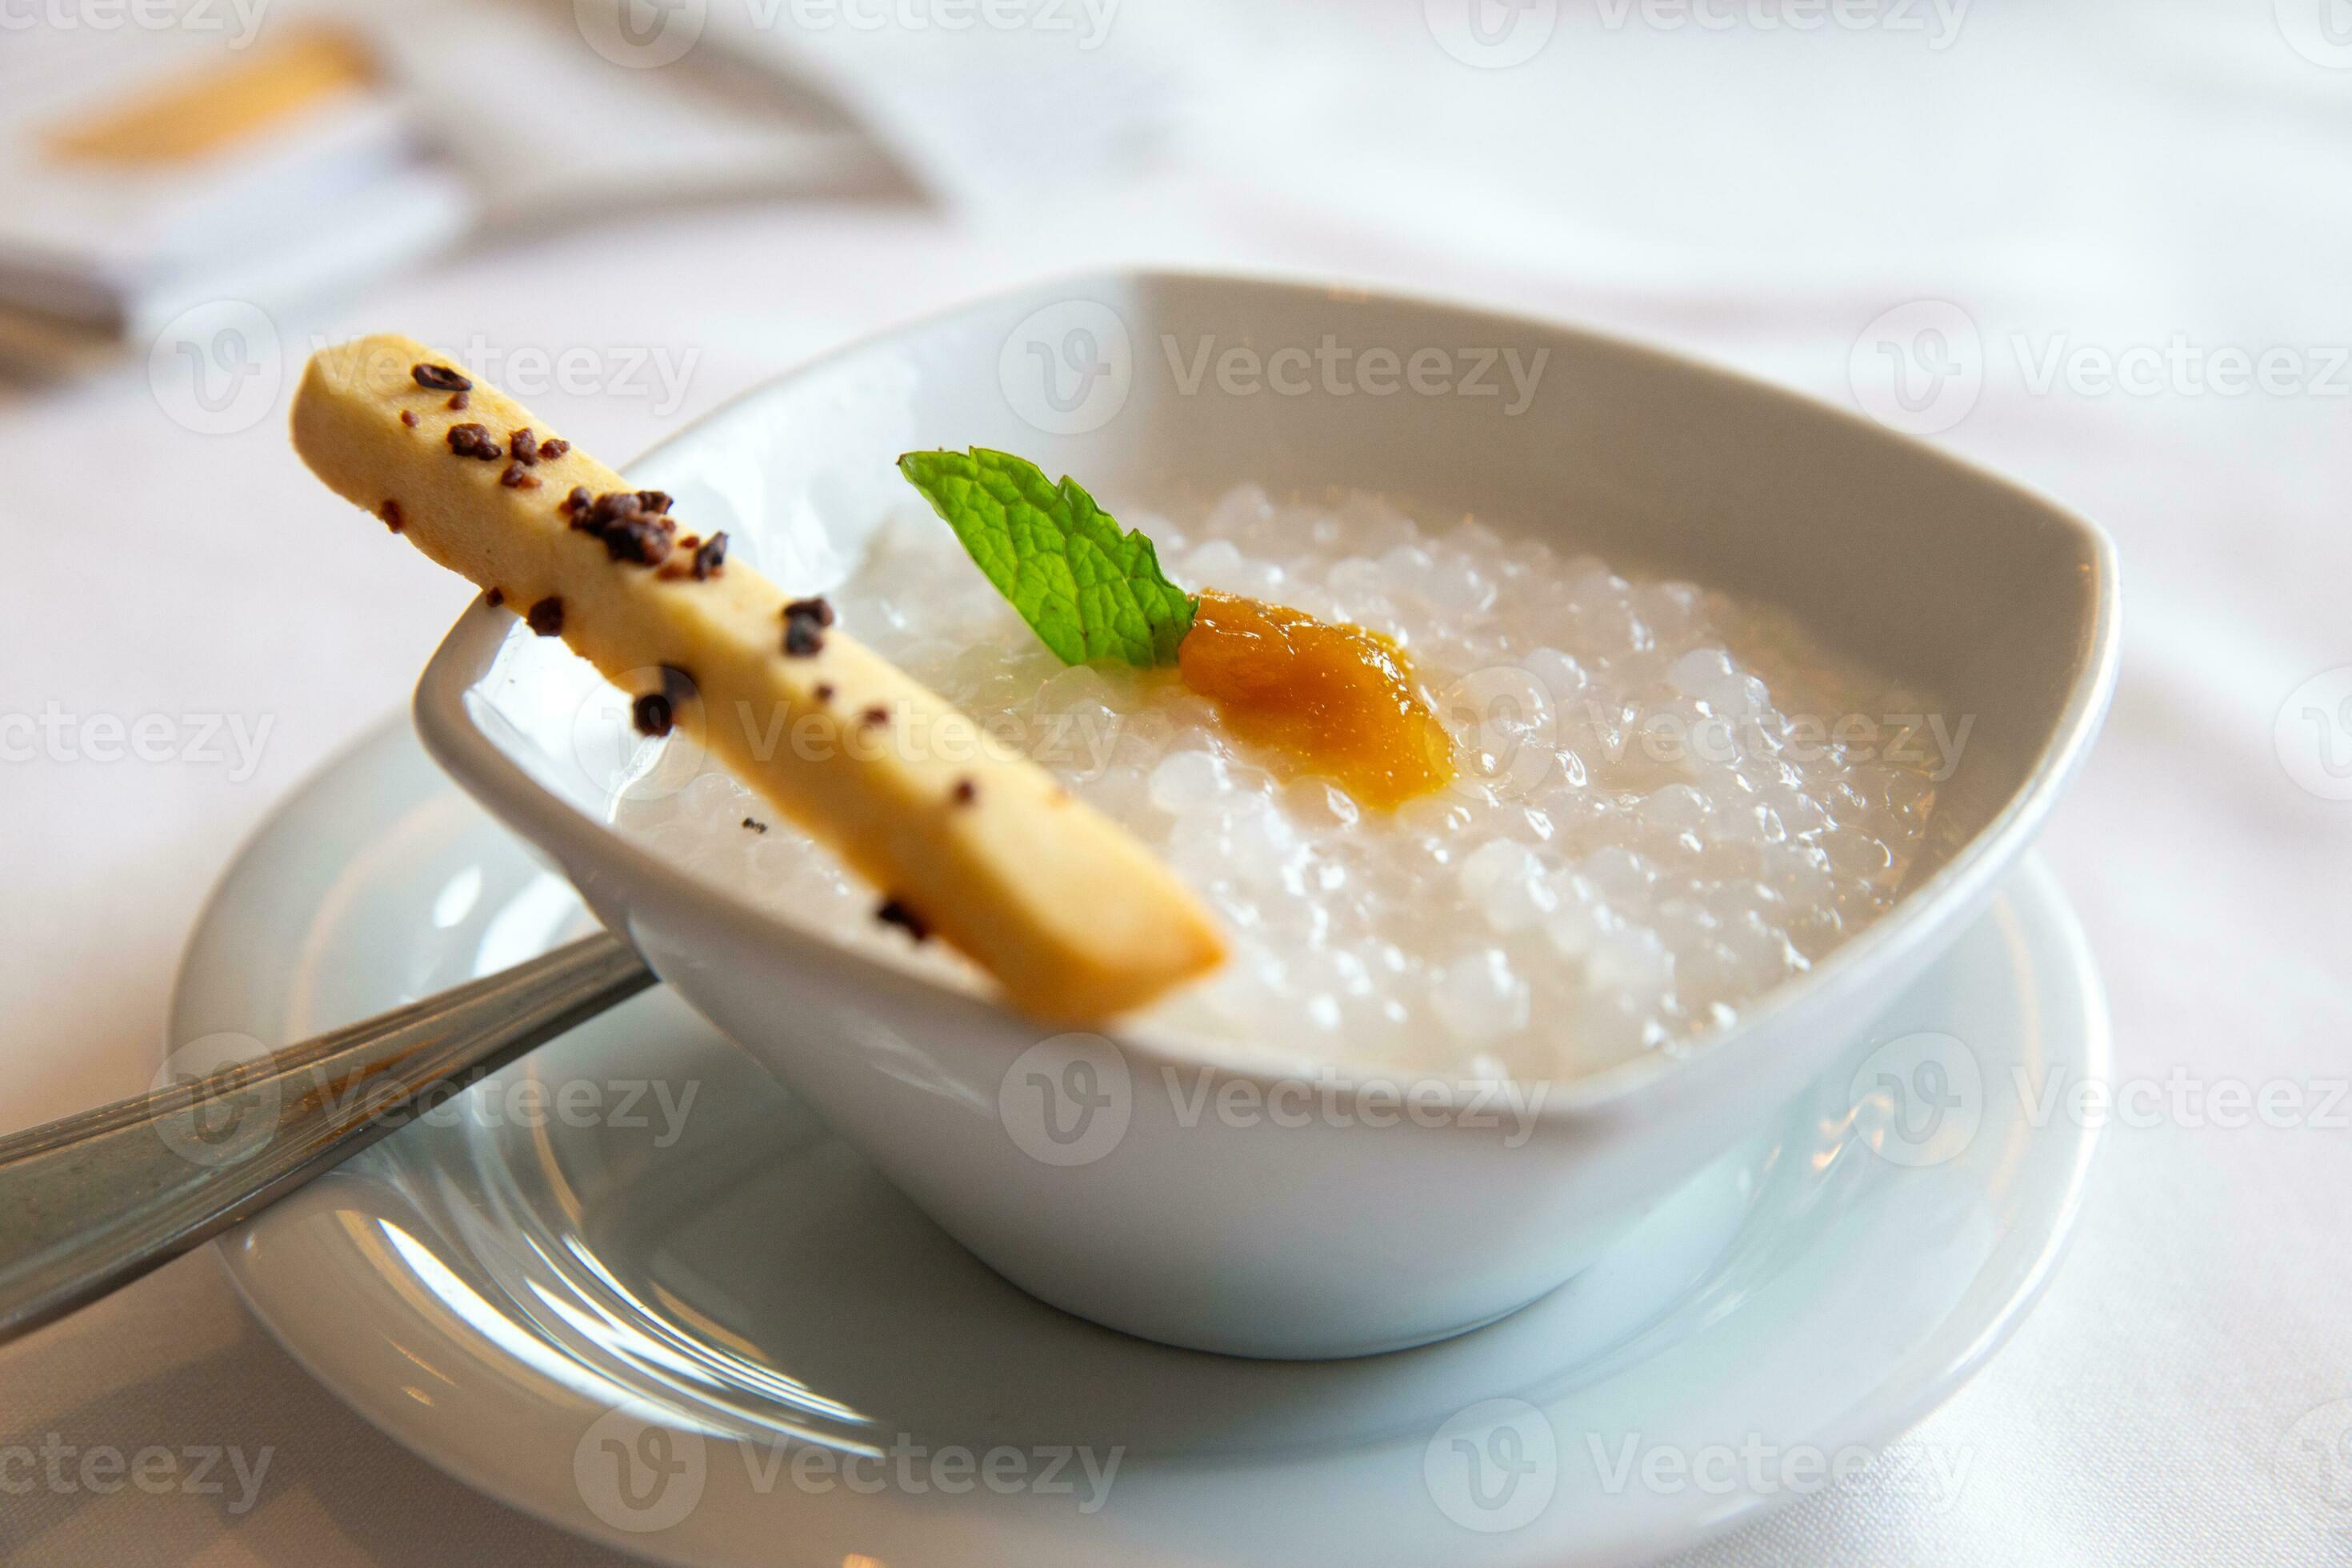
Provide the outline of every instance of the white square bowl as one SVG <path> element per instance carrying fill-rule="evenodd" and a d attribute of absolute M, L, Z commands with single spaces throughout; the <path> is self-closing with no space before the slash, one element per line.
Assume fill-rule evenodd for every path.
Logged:
<path fill-rule="evenodd" d="M 1795 1094 L 1956 936 L 2029 842 L 2093 739 L 2114 681 L 2119 631 L 2113 549 L 2095 526 L 1996 476 L 1828 406 L 1690 361 L 1553 323 L 1349 289 L 1192 274 L 1124 273 L 1051 284 L 885 333 L 785 374 L 698 422 L 631 467 L 633 480 L 669 490 L 686 527 L 730 531 L 740 555 L 797 593 L 835 586 L 903 485 L 893 462 L 906 449 L 980 445 L 1015 450 L 1110 499 L 1208 493 L 1253 480 L 1277 496 L 1340 487 L 1384 492 L 1787 608 L 1839 649 L 1973 723 L 1910 880 L 1889 915 L 1692 1049 L 1543 1087 L 1524 1124 L 1478 1114 L 1471 1086 L 1424 1085 L 1427 1115 L 1201 1115 L 1232 1084 L 1248 1103 L 1301 1102 L 1278 1041 L 1256 1062 L 1150 1027 L 1051 1038 L 982 996 L 851 952 L 672 868 L 608 824 L 637 743 L 593 668 L 479 602 L 455 626 L 419 684 L 415 716 L 428 749 L 468 790 L 560 864 L 607 924 L 631 940 L 663 978 L 805 1099 L 949 1231 L 1010 1279 L 1066 1310 L 1148 1338 L 1234 1354 L 1314 1357 L 1367 1353 L 1438 1339 L 1508 1312 L 1572 1276 L 1630 1222 Z M 1312 366 L 1327 343 L 1348 352 L 1443 350 L 1452 375 L 1327 382 Z M 1246 346 L 1272 374 L 1248 383 L 1194 374 L 1201 347 Z M 1363 1108 L 1366 1081 L 1342 1070 L 1313 1103 Z M 1522 395 L 1503 366 L 1542 367 Z M 1492 395 L 1463 384 L 1484 357 Z"/>

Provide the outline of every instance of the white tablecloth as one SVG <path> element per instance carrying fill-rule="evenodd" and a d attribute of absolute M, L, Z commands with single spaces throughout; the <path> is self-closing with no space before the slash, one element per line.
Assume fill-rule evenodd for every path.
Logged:
<path fill-rule="evenodd" d="M 2352 79 L 2311 0 L 1972 6 L 1863 7 L 1873 26 L 1764 27 L 1799 6 L 1713 0 L 1728 28 L 1660 26 L 1675 7 L 1571 6 L 1526 65 L 1478 69 L 1442 49 L 1414 0 L 1249 15 L 1148 171 L 1083 202 L 961 218 L 907 204 L 771 206 L 635 217 L 485 248 L 280 326 L 295 357 L 315 334 L 393 327 L 453 346 L 602 350 L 599 384 L 556 385 L 533 401 L 593 449 L 625 453 L 779 367 L 876 324 L 1054 270 L 1122 259 L 1266 265 L 1408 285 L 1638 331 L 1843 402 L 1856 340 L 1886 310 L 1929 298 L 1958 304 L 1977 328 L 1982 396 L 1939 441 L 2049 490 L 2111 528 L 2126 565 L 2125 676 L 2104 743 L 2045 840 L 2105 967 L 2125 1077 L 2323 1086 L 2344 1079 L 2352 805 L 2323 798 L 2352 736 L 2330 692 L 2294 700 L 2283 752 L 2273 724 L 2307 678 L 2352 663 L 2351 577 Z M 405 697 L 418 664 L 470 592 L 326 498 L 285 449 L 278 414 L 211 436 L 135 367 L 78 388 L 0 394 L 0 712 L 58 712 L 83 741 L 152 714 L 150 760 L 96 761 L 44 741 L 0 764 L 0 1011 L 5 1021 L 5 1131 L 147 1086 L 180 942 L 232 847 L 303 773 Z M 2315 1561 L 2350 1549 L 2273 1478 L 2352 1392 L 2352 1135 L 2332 1125 L 2224 1127 L 2189 1113 L 2108 1131 L 2070 1258 L 2016 1342 L 1918 1435 L 1973 1458 L 1957 1500 L 1832 1492 L 1700 1552 L 1716 1563 Z M 344 1412 L 247 1320 L 209 1257 L 194 1257 L 0 1355 L 0 1443 L 226 1445 L 273 1455 L 252 1507 L 224 1495 L 0 1494 L 0 1559 L 34 1563 L 582 1562 L 596 1552 L 446 1480 Z M 2285 352 L 2272 385 L 2226 395 L 2202 369 L 2228 350 Z M 2137 390 L 2099 389 L 2096 355 L 2164 351 Z M 685 372 L 677 387 L 618 370 L 636 347 Z"/>

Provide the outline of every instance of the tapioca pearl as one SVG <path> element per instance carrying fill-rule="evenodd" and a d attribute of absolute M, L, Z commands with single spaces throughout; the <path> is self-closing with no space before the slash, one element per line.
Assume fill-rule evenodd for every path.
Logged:
<path fill-rule="evenodd" d="M 1635 814 L 1645 826 L 1673 834 L 1694 833 L 1705 826 L 1714 811 L 1706 796 L 1689 784 L 1668 784 L 1646 795 Z"/>
<path fill-rule="evenodd" d="M 713 768 L 707 768 L 687 783 L 679 793 L 679 805 L 686 815 L 698 817 L 720 816 L 741 800 L 747 792 L 730 776 Z"/>
<path fill-rule="evenodd" d="M 1277 797 L 1286 814 L 1309 832 L 1331 831 L 1354 826 L 1360 819 L 1361 808 L 1347 791 L 1321 778 L 1302 775 L 1282 785 Z"/>
<path fill-rule="evenodd" d="M 1759 879 L 1769 885 L 1785 901 L 1797 906 L 1828 898 L 1836 879 L 1824 847 L 1800 840 L 1790 840 L 1767 845 L 1762 855 L 1763 868 Z"/>
<path fill-rule="evenodd" d="M 1892 876 L 1894 868 L 1893 857 L 1883 840 L 1859 829 L 1840 827 L 1822 835 L 1822 844 L 1832 873 L 1841 878 L 1875 882 Z"/>
<path fill-rule="evenodd" d="M 1330 592 L 1344 601 L 1353 603 L 1389 597 L 1388 579 L 1379 561 L 1360 555 L 1351 555 L 1336 563 L 1328 573 L 1326 581 Z"/>
<path fill-rule="evenodd" d="M 1817 962 L 1835 949 L 1846 934 L 1844 921 L 1833 906 L 1808 904 L 1792 907 L 1786 932 L 1793 947 L 1809 960 Z"/>
<path fill-rule="evenodd" d="M 1150 778 L 1143 769 L 1128 763 L 1114 763 L 1084 784 L 1078 793 L 1092 805 L 1115 820 L 1123 821 L 1139 816 L 1150 804 Z"/>
<path fill-rule="evenodd" d="M 1735 1007 L 1755 992 L 1761 972 L 1726 943 L 1711 939 L 1695 941 L 1680 951 L 1676 966 L 1676 994 L 1681 1005 L 1693 1016 L 1705 1016 L 1717 1006 Z"/>
<path fill-rule="evenodd" d="M 1211 805 L 1226 795 L 1227 762 L 1205 751 L 1181 750 L 1169 753 L 1150 772 L 1148 787 L 1150 802 L 1162 811 L 1183 817 Z"/>
<path fill-rule="evenodd" d="M 1473 518 L 1465 516 L 1437 535 L 1437 543 L 1455 553 L 1471 560 L 1494 560 L 1500 558 L 1506 543 L 1504 537 L 1492 527 Z"/>
<path fill-rule="evenodd" d="M 1600 890 L 1603 898 L 1619 908 L 1646 908 L 1655 874 L 1648 863 L 1630 849 L 1613 845 L 1592 850 L 1576 868 L 1578 873 Z"/>
<path fill-rule="evenodd" d="M 1556 711 L 1581 701 L 1591 683 L 1589 674 L 1574 657 L 1557 647 L 1541 645 L 1520 656 L 1520 667 L 1550 695 Z"/>
<path fill-rule="evenodd" d="M 1083 703 L 1101 704 L 1109 696 L 1110 689 L 1104 676 L 1089 666 L 1077 665 L 1065 668 L 1045 681 L 1037 689 L 1035 702 L 1040 711 L 1054 712 L 1065 710 Z"/>
<path fill-rule="evenodd" d="M 1549 814 L 1540 807 L 1516 801 L 1507 801 L 1490 819 L 1488 826 L 1497 835 L 1532 847 L 1552 845 L 1559 837 L 1560 830 Z"/>
<path fill-rule="evenodd" d="M 1391 597 L 1403 602 L 1419 602 L 1421 587 L 1433 569 L 1433 558 L 1429 551 L 1418 544 L 1406 543 L 1394 546 L 1380 554 L 1378 560 L 1385 592 Z"/>
<path fill-rule="evenodd" d="M 1384 497 L 1370 492 L 1356 492 L 1342 500 L 1334 514 L 1349 550 L 1357 554 L 1376 556 L 1399 544 L 1409 543 L 1420 537 L 1419 525 L 1404 511 Z"/>
<path fill-rule="evenodd" d="M 1423 558 L 1429 563 L 1414 583 L 1414 594 L 1434 615 L 1458 623 L 1486 614 L 1496 602 L 1496 588 L 1490 577 L 1457 551 L 1443 550 Z"/>
<path fill-rule="evenodd" d="M 1551 948 L 1564 958 L 1580 959 L 1590 953 L 1597 944 L 1622 923 L 1608 906 L 1605 899 L 1588 879 L 1571 874 L 1556 879 L 1552 886 L 1561 907 L 1544 923 L 1544 934 Z"/>
<path fill-rule="evenodd" d="M 1621 1059 L 1638 1054 L 1649 1043 L 1654 1020 L 1632 998 L 1588 990 L 1580 992 L 1573 1011 L 1563 1022 L 1563 1035 L 1576 1042 L 1580 1052 L 1599 1062 Z"/>
<path fill-rule="evenodd" d="M 1229 539 L 1213 538 L 1192 551 L 1183 562 L 1182 573 L 1190 586 L 1235 590 L 1244 573 L 1246 563 L 1241 552 Z"/>
<path fill-rule="evenodd" d="M 1528 993 L 1525 982 L 1513 971 L 1505 952 L 1490 946 L 1457 955 L 1435 973 L 1430 990 L 1430 1006 L 1441 1026 L 1457 1041 L 1482 1042 L 1525 1028 L 1528 1018 Z"/>
<path fill-rule="evenodd" d="M 1307 861 L 1307 848 L 1285 816 L 1271 802 L 1251 795 L 1252 808 L 1236 813 L 1226 834 L 1234 858 L 1234 876 L 1249 886 L 1269 891 L 1277 889 L 1303 896 Z"/>
<path fill-rule="evenodd" d="M 1263 488 L 1255 484 L 1242 484 L 1224 493 L 1210 510 L 1203 521 L 1203 531 L 1213 537 L 1229 539 L 1271 520 L 1276 512 L 1274 504 Z"/>
<path fill-rule="evenodd" d="M 1441 837 L 1451 839 L 1470 826 L 1474 817 L 1468 806 L 1447 791 L 1418 797 L 1400 806 L 1392 816 L 1399 826 L 1418 838 Z"/>
<path fill-rule="evenodd" d="M 1889 782 L 1886 803 L 1889 813 L 1903 824 L 1907 832 L 1916 833 L 1932 811 L 1940 787 L 1927 773 L 1906 770 L 1899 773 Z"/>
<path fill-rule="evenodd" d="M 1632 595 L 1633 609 L 1659 636 L 1661 642 L 1685 646 L 1706 630 L 1706 616 L 1702 593 L 1688 582 L 1672 580 L 1636 586 Z"/>
<path fill-rule="evenodd" d="M 1508 840 L 1491 840 L 1461 859 L 1457 879 L 1464 893 L 1496 933 L 1509 933 L 1533 929 L 1559 908 L 1559 899 L 1550 879 L 1557 868 L 1523 845 Z"/>
<path fill-rule="evenodd" d="M 1502 548 L 1501 556 L 1508 565 L 1530 577 L 1553 578 L 1559 573 L 1559 553 L 1545 540 L 1531 535 L 1507 539 Z"/>
<path fill-rule="evenodd" d="M 1674 961 L 1656 931 L 1643 926 L 1628 926 L 1605 934 L 1585 955 L 1587 979 L 1592 988 L 1629 999 L 1642 1011 L 1655 1011 L 1674 984 Z"/>

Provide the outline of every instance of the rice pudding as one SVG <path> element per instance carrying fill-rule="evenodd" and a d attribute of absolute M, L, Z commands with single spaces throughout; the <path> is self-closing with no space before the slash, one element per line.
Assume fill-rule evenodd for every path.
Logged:
<path fill-rule="evenodd" d="M 1391 789 L 1339 767 L 1310 772 L 1277 731 L 1211 700 L 1196 670 L 1062 665 L 975 567 L 948 527 L 914 495 L 876 531 L 856 572 L 828 596 L 843 626 L 1137 834 L 1215 907 L 1234 947 L 1222 971 L 1151 1010 L 1151 1022 L 1300 1058 L 1412 1072 L 1540 1079 L 1580 1076 L 1648 1050 L 1673 1051 L 1820 958 L 1886 910 L 1916 854 L 1948 763 L 1916 730 L 1930 705 L 1832 657 L 1781 614 L 1685 583 L 1618 575 L 1606 563 L 1469 521 L 1413 515 L 1374 495 L 1279 505 L 1245 485 L 1194 516 L 1115 509 L 1155 542 L 1170 576 L 1207 599 L 1196 626 L 1231 625 L 1242 598 L 1375 634 L 1395 650 L 1454 750 L 1450 777 Z M 950 974 L 971 972 L 937 942 L 919 949 L 871 919 L 877 894 L 715 765 L 676 787 L 677 769 L 643 767 L 614 811 L 614 823 L 674 862 L 851 944 Z"/>

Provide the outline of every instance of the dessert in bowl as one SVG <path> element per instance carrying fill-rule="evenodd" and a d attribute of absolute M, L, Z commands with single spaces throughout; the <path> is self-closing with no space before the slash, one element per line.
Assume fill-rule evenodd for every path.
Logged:
<path fill-rule="evenodd" d="M 1177 668 L 1064 663 L 1037 638 L 918 497 L 896 508 L 828 598 L 842 625 L 1139 837 L 1210 902 L 1233 950 L 1217 973 L 1137 1016 L 1139 1025 L 1189 1034 L 1203 1050 L 1281 1051 L 1302 1074 L 1337 1068 L 1445 1079 L 1557 1082 L 1654 1052 L 1677 1053 L 1859 932 L 1890 908 L 1969 737 L 1932 700 L 1848 667 L 1781 616 L 1688 582 L 1620 576 L 1598 559 L 1452 517 L 1423 526 L 1400 503 L 1364 494 L 1283 504 L 1246 482 L 1178 521 L 1142 506 L 1116 509 L 1203 598 Z M 954 952 L 869 920 L 876 891 L 728 773 L 672 739 L 615 798 L 612 820 L 652 852 L 772 911 L 881 957 L 908 956 L 947 983 L 977 978 Z M 1386 653 L 1372 702 L 1406 716 L 1385 726 L 1357 714 L 1339 749 L 1244 703 L 1263 643 L 1323 637 L 1344 662 L 1352 629 L 1369 632 Z M 1290 700 L 1307 648 L 1284 647 L 1261 682 L 1270 700 Z"/>
<path fill-rule="evenodd" d="M 874 917 L 879 898 L 680 740 L 647 738 L 636 703 L 565 648 L 485 601 L 455 627 L 418 688 L 419 729 L 443 764 L 560 866 L 669 984 L 784 1079 L 949 1231 L 1018 1284 L 1076 1313 L 1155 1340 L 1249 1355 L 1330 1357 L 1412 1345 L 1489 1321 L 1562 1282 L 1689 1173 L 1757 1129 L 1952 937 L 2024 846 L 2090 740 L 2113 676 L 2116 585 L 2108 545 L 2090 524 L 1977 469 L 1789 394 L 1571 329 L 1406 300 L 1239 279 L 1124 274 L 988 302 L 835 354 L 736 401 L 632 467 L 680 519 L 827 612 L 1159 854 L 1219 925 L 1223 962 L 1091 1029 L 1033 1023 L 961 959 Z M 975 447 L 1017 450 L 1103 494 L 1200 602 L 1191 669 L 1061 665 L 1011 616 L 895 469 L 901 453 Z M 1443 735 L 1427 765 L 1355 774 L 1244 701 L 1248 661 L 1207 657 L 1276 608 L 1381 638 Z M 1361 356 L 1360 384 L 1199 379 L 1187 356 L 1229 345 Z M 1540 366 L 1517 401 L 1438 376 L 1373 381 L 1370 353 L 1414 363 Z M 1080 346 L 1116 396 L 1035 395 Z"/>

